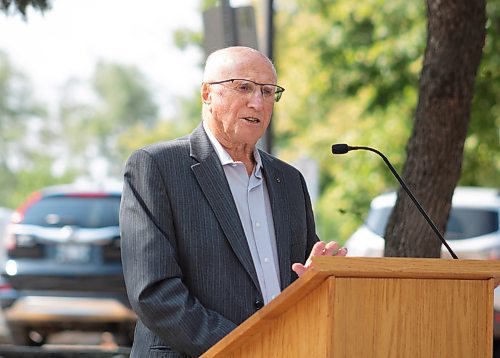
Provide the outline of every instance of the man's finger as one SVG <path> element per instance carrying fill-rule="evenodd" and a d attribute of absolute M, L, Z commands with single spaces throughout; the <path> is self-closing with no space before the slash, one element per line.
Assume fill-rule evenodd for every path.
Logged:
<path fill-rule="evenodd" d="M 324 242 L 320 241 L 316 243 L 315 244 L 312 249 L 310 255 L 310 257 L 319 256 L 323 255 L 325 251 L 326 245 Z"/>
<path fill-rule="evenodd" d="M 331 256 L 336 254 L 339 250 L 340 249 L 340 245 L 336 242 L 335 241 L 331 241 L 326 244 L 322 254 L 327 256 Z"/>
<path fill-rule="evenodd" d="M 299 277 L 307 270 L 305 266 L 299 263 L 296 263 L 292 265 L 292 269 Z"/>
<path fill-rule="evenodd" d="M 343 247 L 339 249 L 335 255 L 336 256 L 346 256 L 348 252 L 348 249 L 345 247 Z"/>

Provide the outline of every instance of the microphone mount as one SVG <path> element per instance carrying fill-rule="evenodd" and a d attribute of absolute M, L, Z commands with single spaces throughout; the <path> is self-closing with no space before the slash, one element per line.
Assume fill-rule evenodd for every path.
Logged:
<path fill-rule="evenodd" d="M 438 238 L 448 251 L 453 258 L 454 259 L 458 259 L 458 257 L 451 248 L 446 241 L 434 223 L 430 218 L 408 187 L 387 158 L 384 154 L 377 150 L 373 148 L 364 146 L 350 146 L 346 144 L 332 144 L 332 154 L 345 154 L 352 150 L 365 150 L 376 153 L 383 159 L 386 164 L 415 205 L 432 229 Z"/>

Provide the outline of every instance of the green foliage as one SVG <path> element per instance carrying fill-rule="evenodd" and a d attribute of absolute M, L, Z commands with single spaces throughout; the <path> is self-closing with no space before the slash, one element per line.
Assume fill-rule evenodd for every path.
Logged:
<path fill-rule="evenodd" d="M 153 129 L 158 119 L 158 105 L 154 102 L 151 88 L 147 80 L 137 68 L 118 64 L 101 62 L 97 64 L 91 83 L 91 92 L 95 98 L 86 99 L 80 95 L 85 89 L 85 84 L 73 81 L 68 81 L 59 107 L 59 117 L 63 130 L 60 134 L 61 139 L 70 150 L 73 158 L 67 160 L 70 169 L 81 174 L 91 176 L 89 163 L 96 158 L 101 157 L 109 163 L 108 172 L 109 176 L 121 177 L 125 153 L 121 151 L 118 141 L 121 135 L 140 124 L 149 129 Z"/>
<path fill-rule="evenodd" d="M 112 164 L 111 173 L 116 176 L 121 176 L 122 168 L 120 160 L 123 154 L 116 150 L 119 135 L 138 123 L 142 124 L 147 128 L 153 128 L 157 120 L 158 108 L 152 97 L 152 92 L 149 87 L 146 80 L 136 68 L 113 64 L 99 63 L 96 68 L 93 81 L 94 88 L 100 100 L 99 105 L 96 112 L 86 125 L 97 140 L 100 153 Z"/>
<path fill-rule="evenodd" d="M 31 159 L 32 165 L 21 169 L 15 172 L 15 189 L 4 198 L 3 206 L 15 208 L 22 204 L 25 201 L 29 194 L 39 189 L 47 186 L 71 182 L 76 178 L 75 173 L 71 172 L 67 172 L 62 176 L 55 176 L 51 170 L 54 159 L 52 156 L 46 155 L 39 153 L 32 153 Z"/>
<path fill-rule="evenodd" d="M 174 43 L 179 49 L 184 50 L 190 46 L 194 45 L 202 48 L 203 42 L 203 34 L 199 32 L 193 31 L 189 29 L 179 29 L 174 32 Z"/>
<path fill-rule="evenodd" d="M 158 122 L 154 128 L 147 128 L 143 123 L 138 123 L 130 128 L 120 136 L 118 144 L 121 153 L 123 153 L 122 159 L 124 160 L 135 150 L 146 145 L 157 142 L 169 140 L 183 136 L 191 132 L 201 121 L 201 102 L 199 93 L 187 98 L 180 98 L 177 103 L 178 107 L 178 114 L 175 115 L 175 119 L 165 119 Z"/>
<path fill-rule="evenodd" d="M 0 0 L 0 11 L 1 11 L 7 14 L 13 14 L 18 12 L 26 19 L 26 12 L 28 7 L 30 6 L 37 10 L 42 12 L 50 8 L 50 1 L 46 0 Z"/>
<path fill-rule="evenodd" d="M 152 99 L 152 94 L 147 81 L 140 71 L 136 67 L 101 62 L 97 64 L 93 78 L 93 86 L 100 100 L 99 112 L 105 124 L 106 132 L 108 132 L 110 127 L 117 127 L 124 128 L 137 122 L 141 122 L 148 126 L 153 126 L 157 119 L 158 108 Z"/>
<path fill-rule="evenodd" d="M 500 175 L 500 162 L 499 158 L 500 148 L 500 58 L 500 0 L 489 0 L 487 4 L 487 10 L 488 20 L 486 25 L 487 35 L 483 52 L 483 56 L 476 80 L 475 93 L 472 108 L 468 137 L 465 143 L 465 155 L 460 185 L 474 185 L 498 187 Z"/>
<path fill-rule="evenodd" d="M 33 98 L 29 81 L 20 73 L 15 69 L 6 54 L 0 51 L 0 162 L 6 163 L 16 152 L 16 146 L 14 142 L 22 138 L 27 129 L 27 123 L 30 118 L 44 113 L 43 111 Z"/>
<path fill-rule="evenodd" d="M 158 115 L 158 108 L 152 97 L 152 92 L 146 79 L 136 68 L 113 64 L 101 63 L 97 65 L 92 82 L 86 84 L 71 79 L 66 83 L 57 113 L 43 112 L 33 99 L 29 90 L 29 82 L 14 70 L 5 55 L 0 55 L 0 169 L 0 206 L 15 206 L 32 191 L 53 184 L 72 181 L 78 177 L 83 177 L 103 179 L 109 176 L 121 177 L 125 153 L 120 152 L 119 137 L 139 125 L 150 131 L 155 127 Z M 109 164 L 106 173 L 95 173 L 94 160 L 106 160 Z"/>
<path fill-rule="evenodd" d="M 382 161 L 371 153 L 360 152 L 347 157 L 332 157 L 330 150 L 331 144 L 338 142 L 375 147 L 387 154 L 397 168 L 401 168 L 405 158 L 405 145 L 411 129 L 419 75 L 425 42 L 425 16 L 423 4 L 394 1 L 367 0 L 361 3 L 344 1 L 329 2 L 313 1 L 297 1 L 293 11 L 278 13 L 279 39 L 277 53 L 280 80 L 287 90 L 282 101 L 277 107 L 274 129 L 280 155 L 290 160 L 299 155 L 307 155 L 317 160 L 320 167 L 320 200 L 315 204 L 319 232 L 322 239 L 344 241 L 361 222 L 367 211 L 370 200 L 377 194 L 395 186 L 394 180 Z"/>
<path fill-rule="evenodd" d="M 30 190 L 37 182 L 46 184 L 51 182 L 55 179 L 50 173 L 51 166 L 46 163 L 52 159 L 47 151 L 43 156 L 34 146 L 32 136 L 39 136 L 40 143 L 46 143 L 50 138 L 49 128 L 43 128 L 34 134 L 33 124 L 46 114 L 41 105 L 34 99 L 28 79 L 14 68 L 8 57 L 0 50 L 0 206 L 15 207 L 23 196 L 27 194 L 25 190 Z M 41 160 L 42 156 L 45 160 Z"/>

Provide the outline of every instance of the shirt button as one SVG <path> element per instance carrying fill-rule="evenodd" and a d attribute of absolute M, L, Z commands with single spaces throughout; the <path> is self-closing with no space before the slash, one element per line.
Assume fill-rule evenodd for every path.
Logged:
<path fill-rule="evenodd" d="M 269 263 L 270 261 L 271 260 L 267 257 L 265 257 L 264 260 L 265 263 Z"/>
<path fill-rule="evenodd" d="M 261 223 L 260 222 L 256 222 L 255 225 L 255 226 L 259 228 L 261 225 Z"/>

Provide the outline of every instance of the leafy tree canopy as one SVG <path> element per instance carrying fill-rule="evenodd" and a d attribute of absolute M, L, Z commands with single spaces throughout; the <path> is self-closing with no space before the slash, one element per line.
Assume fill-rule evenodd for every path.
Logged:
<path fill-rule="evenodd" d="M 52 3 L 48 0 L 0 0 L 0 11 L 1 11 L 7 14 L 11 14 L 20 13 L 25 19 L 27 10 L 30 6 L 35 9 L 43 12 L 44 11 L 50 9 Z"/>

